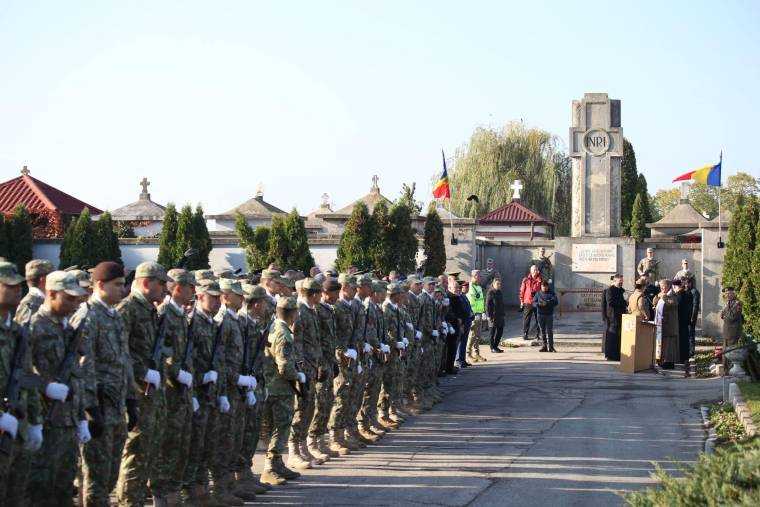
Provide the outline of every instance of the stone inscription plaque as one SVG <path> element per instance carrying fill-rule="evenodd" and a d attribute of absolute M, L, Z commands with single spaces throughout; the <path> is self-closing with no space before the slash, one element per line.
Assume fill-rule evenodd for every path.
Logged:
<path fill-rule="evenodd" d="M 617 270 L 617 245 L 613 244 L 572 244 L 572 272 L 603 273 L 615 273 Z"/>

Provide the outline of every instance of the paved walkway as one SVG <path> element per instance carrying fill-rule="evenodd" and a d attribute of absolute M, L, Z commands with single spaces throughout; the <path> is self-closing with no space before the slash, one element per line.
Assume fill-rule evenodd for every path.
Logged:
<path fill-rule="evenodd" d="M 467 369 L 462 374 L 442 380 L 446 400 L 427 413 L 411 419 L 399 430 L 386 436 L 379 444 L 305 472 L 302 479 L 258 497 L 261 502 L 273 504 L 390 505 L 542 505 L 614 505 L 622 502 L 617 492 L 651 485 L 652 460 L 673 471 L 677 462 L 693 461 L 702 447 L 704 438 L 697 402 L 717 399 L 722 394 L 717 380 L 665 378 L 651 373 L 632 375 L 618 373 L 615 363 L 605 362 L 595 347 L 567 348 L 556 354 L 539 354 L 534 346 L 508 350 L 503 354 L 485 354 L 489 361 Z M 579 334 L 586 317 L 575 315 L 561 324 Z M 255 465 L 260 471 L 261 459 L 259 455 Z"/>

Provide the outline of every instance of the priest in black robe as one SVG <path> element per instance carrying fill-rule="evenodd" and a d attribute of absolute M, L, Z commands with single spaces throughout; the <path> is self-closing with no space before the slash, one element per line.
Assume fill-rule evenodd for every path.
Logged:
<path fill-rule="evenodd" d="M 678 356 L 677 363 L 679 364 L 688 362 L 690 355 L 690 326 L 693 307 L 693 296 L 691 292 L 686 290 L 681 279 L 675 278 L 672 283 L 675 296 L 678 303 Z"/>
<path fill-rule="evenodd" d="M 603 306 L 602 311 L 606 328 L 603 340 L 603 352 L 607 360 L 616 361 L 620 361 L 621 339 L 621 331 L 622 315 L 627 311 L 627 303 L 625 300 L 625 292 L 623 288 L 623 275 L 617 273 L 612 279 L 612 285 L 605 290 L 602 296 L 602 302 Z"/>

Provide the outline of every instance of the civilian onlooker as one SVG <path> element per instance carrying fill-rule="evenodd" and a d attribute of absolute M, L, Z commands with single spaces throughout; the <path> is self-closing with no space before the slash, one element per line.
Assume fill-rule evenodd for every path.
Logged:
<path fill-rule="evenodd" d="M 474 315 L 468 339 L 467 348 L 467 356 L 471 361 L 476 362 L 486 360 L 479 353 L 479 344 L 481 329 L 481 325 L 483 321 L 483 315 L 485 311 L 485 300 L 480 277 L 480 270 L 473 270 L 471 273 L 471 281 L 467 295 L 473 315 Z"/>
<path fill-rule="evenodd" d="M 522 280 L 519 291 L 520 308 L 523 313 L 523 340 L 529 340 L 529 336 L 531 322 L 536 314 L 533 304 L 533 300 L 535 295 L 541 288 L 542 279 L 538 271 L 537 266 L 531 264 L 529 272 Z M 539 340 L 539 331 L 537 322 L 536 321 L 535 332 L 535 339 Z"/>
<path fill-rule="evenodd" d="M 467 295 L 469 288 L 469 284 L 465 281 L 461 281 L 459 285 L 459 293 L 458 295 L 462 310 L 462 314 L 466 316 L 462 322 L 462 328 L 459 341 L 457 355 L 457 366 L 460 368 L 464 368 L 471 365 L 466 360 L 466 352 L 469 333 L 474 316 Z"/>
<path fill-rule="evenodd" d="M 723 321 L 722 332 L 724 345 L 725 347 L 736 345 L 742 334 L 743 322 L 742 304 L 736 297 L 736 293 L 734 287 L 726 287 L 724 290 L 724 296 L 726 300 L 726 306 L 720 311 L 720 316 Z"/>
<path fill-rule="evenodd" d="M 491 352 L 498 353 L 504 352 L 499 347 L 500 342 L 503 334 L 505 319 L 505 312 L 503 294 L 501 290 L 501 280 L 497 278 L 493 280 L 486 298 L 486 311 L 490 327 L 490 346 Z"/>
<path fill-rule="evenodd" d="M 687 278 L 685 282 L 686 284 L 686 290 L 692 294 L 692 309 L 689 327 L 690 358 L 694 356 L 695 352 L 696 341 L 695 337 L 696 333 L 696 325 L 701 308 L 701 297 L 700 292 L 695 288 L 694 278 Z"/>
<path fill-rule="evenodd" d="M 661 291 L 655 299 L 655 323 L 657 327 L 656 346 L 656 358 L 660 365 L 664 369 L 673 369 L 678 357 L 678 301 L 672 289 L 672 280 L 664 279 L 660 281 L 660 287 Z"/>
<path fill-rule="evenodd" d="M 538 324 L 541 334 L 543 345 L 539 352 L 555 352 L 553 336 L 553 315 L 555 307 L 558 305 L 558 300 L 550 285 L 549 280 L 541 280 L 541 290 L 534 295 L 533 306 L 535 307 Z"/>

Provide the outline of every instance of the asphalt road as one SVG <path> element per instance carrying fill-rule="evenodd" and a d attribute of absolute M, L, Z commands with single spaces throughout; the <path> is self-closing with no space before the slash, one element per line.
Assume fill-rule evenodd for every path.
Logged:
<path fill-rule="evenodd" d="M 668 470 L 676 470 L 678 463 L 693 461 L 702 448 L 705 436 L 698 407 L 699 402 L 721 398 L 718 380 L 667 378 L 652 373 L 624 374 L 617 372 L 617 363 L 605 362 L 595 347 L 576 348 L 555 354 L 541 354 L 534 348 L 509 349 L 505 354 L 485 354 L 489 361 L 467 369 L 461 374 L 441 380 L 447 398 L 430 412 L 410 419 L 398 430 L 386 436 L 379 444 L 306 471 L 301 479 L 259 496 L 258 502 L 271 504 L 392 505 L 563 505 L 614 505 L 623 503 L 617 492 L 645 487 L 653 483 L 650 475 L 655 461 Z M 256 470 L 261 470 L 261 453 L 257 453 Z M 568 330 L 579 323 L 568 323 Z"/>

